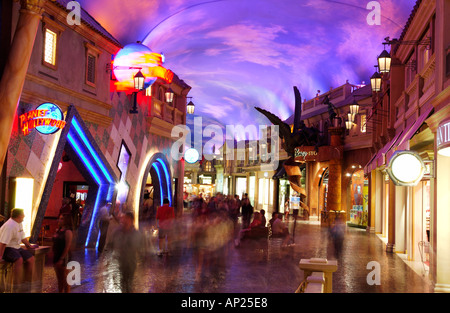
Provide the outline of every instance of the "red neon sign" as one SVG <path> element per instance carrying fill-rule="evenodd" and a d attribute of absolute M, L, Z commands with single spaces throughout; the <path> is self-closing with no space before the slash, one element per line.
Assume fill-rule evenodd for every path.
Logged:
<path fill-rule="evenodd" d="M 24 135 L 28 135 L 32 130 L 38 127 L 45 127 L 52 128 L 53 132 L 60 129 L 63 129 L 66 124 L 67 123 L 63 120 L 46 117 L 49 110 L 45 109 L 36 109 L 38 110 L 33 110 L 19 116 L 20 126 L 21 131 Z"/>

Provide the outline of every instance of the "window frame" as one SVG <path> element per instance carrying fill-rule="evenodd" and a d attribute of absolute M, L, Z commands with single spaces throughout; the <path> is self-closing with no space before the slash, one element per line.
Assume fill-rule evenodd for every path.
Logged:
<path fill-rule="evenodd" d="M 95 88 L 98 80 L 98 64 L 99 58 L 102 53 L 102 51 L 92 44 L 88 42 L 85 42 L 85 77 L 84 81 L 86 85 L 90 86 Z M 89 57 L 93 57 L 94 59 L 94 82 L 93 82 L 88 79 L 89 67 Z"/>
<path fill-rule="evenodd" d="M 54 20 L 47 16 L 43 16 L 42 21 L 42 58 L 41 56 L 42 64 L 46 67 L 57 71 L 58 65 L 58 57 L 59 43 L 61 35 L 65 28 Z M 55 34 L 55 41 L 53 45 L 53 52 L 54 64 L 46 61 L 45 59 L 46 55 L 46 42 L 47 30 Z"/>

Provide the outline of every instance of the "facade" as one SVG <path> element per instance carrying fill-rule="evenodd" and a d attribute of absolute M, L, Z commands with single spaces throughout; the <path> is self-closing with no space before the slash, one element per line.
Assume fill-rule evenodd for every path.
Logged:
<path fill-rule="evenodd" d="M 24 222 L 33 242 L 44 236 L 50 236 L 61 208 L 63 198 L 68 197 L 81 204 L 82 215 L 78 231 L 78 244 L 94 248 L 98 241 L 97 213 L 103 204 L 111 201 L 114 210 L 131 211 L 135 213 L 137 227 L 148 214 L 143 208 L 144 197 L 151 196 L 154 206 L 162 204 L 162 197 L 168 197 L 172 205 L 180 210 L 182 205 L 184 163 L 170 158 L 170 150 L 174 140 L 170 135 L 173 125 L 186 124 L 186 96 L 191 88 L 175 75 L 170 85 L 165 80 L 158 78 L 149 89 L 137 94 L 137 113 L 131 113 L 134 99 L 133 95 L 116 89 L 111 63 L 114 57 L 123 46 L 86 12 L 82 10 L 81 25 L 68 25 L 65 1 L 44 1 L 43 6 L 39 11 L 41 15 L 24 80 L 2 171 L 1 190 L 1 214 L 8 217 L 12 207 L 24 207 L 28 219 Z M 2 1 L 2 45 L 21 37 L 23 33 L 15 32 L 16 26 L 26 11 L 16 1 Z M 56 126 L 62 126 L 56 132 L 50 133 L 41 132 L 33 119 L 47 111 L 38 110 L 43 103 L 50 103 L 50 112 L 61 110 L 63 116 Z M 162 94 L 170 87 L 175 95 L 172 103 L 166 102 Z M 14 61 L 14 57 L 0 60 L 5 66 Z M 4 20 L 11 21 L 6 27 Z"/>
<path fill-rule="evenodd" d="M 450 1 L 417 1 L 417 2 L 398 42 L 391 45 L 392 66 L 390 72 L 383 74 L 383 90 L 376 95 L 372 109 L 374 120 L 373 144 L 377 151 L 365 168 L 365 173 L 370 176 L 370 226 L 385 242 L 387 251 L 405 255 L 405 260 L 420 264 L 427 270 L 436 292 L 450 292 L 450 273 L 448 266 L 450 251 L 447 243 L 449 236 L 448 225 L 450 218 L 448 211 L 449 200 L 448 191 L 450 172 L 450 159 L 445 151 L 448 134 L 448 122 L 450 115 L 450 38 L 448 34 L 450 7 Z M 409 151 L 417 153 L 425 164 L 425 174 L 420 182 L 412 186 L 399 186 L 387 175 L 391 159 L 398 151 Z"/>
<path fill-rule="evenodd" d="M 313 147 L 300 147 L 296 149 L 296 160 L 301 169 L 306 197 L 303 201 L 307 206 L 310 218 L 321 220 L 325 225 L 330 211 L 345 214 L 345 218 L 349 224 L 363 228 L 367 227 L 368 209 L 368 181 L 363 172 L 363 168 L 370 158 L 372 147 L 370 139 L 372 135 L 372 128 L 366 122 L 367 114 L 372 102 L 372 94 L 370 86 L 352 85 L 348 83 L 322 94 L 317 94 L 316 98 L 302 102 L 301 119 L 306 126 L 318 128 L 323 138 L 322 144 L 317 150 Z M 345 124 L 351 111 L 349 107 L 356 104 L 359 108 L 358 114 L 352 116 L 353 122 L 351 128 L 346 130 Z M 327 98 L 331 104 L 338 118 L 336 126 L 330 119 L 330 108 L 325 103 Z M 293 127 L 294 115 L 285 121 Z"/>

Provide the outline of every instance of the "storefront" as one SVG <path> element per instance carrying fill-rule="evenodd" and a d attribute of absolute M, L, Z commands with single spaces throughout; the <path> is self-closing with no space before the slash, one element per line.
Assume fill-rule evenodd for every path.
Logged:
<path fill-rule="evenodd" d="M 360 227 L 365 229 L 368 225 L 368 194 L 369 184 L 368 180 L 365 176 L 363 170 L 359 170 L 351 174 L 345 174 L 347 175 L 351 175 L 349 190 L 350 197 L 348 197 L 348 202 L 347 206 L 349 210 L 349 226 L 353 226 Z"/>

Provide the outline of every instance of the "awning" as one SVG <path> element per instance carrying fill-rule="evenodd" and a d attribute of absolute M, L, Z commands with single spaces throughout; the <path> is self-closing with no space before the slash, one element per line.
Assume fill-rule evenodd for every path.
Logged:
<path fill-rule="evenodd" d="M 378 152 L 367 164 L 364 169 L 366 174 L 370 173 L 374 169 L 383 165 L 387 165 L 388 161 L 395 151 L 404 150 L 410 150 L 409 142 L 428 117 L 432 114 L 433 106 L 431 106 L 425 110 L 413 124 L 409 129 L 406 129 L 400 132 L 387 144 L 381 149 Z"/>
<path fill-rule="evenodd" d="M 401 131 L 397 134 L 396 134 L 394 138 L 375 154 L 372 158 L 364 168 L 365 174 L 369 173 L 376 168 L 385 164 L 386 160 L 385 155 L 389 152 L 399 139 L 400 137 L 403 133 L 403 131 Z"/>
<path fill-rule="evenodd" d="M 397 150 L 408 150 L 410 149 L 409 142 L 423 124 L 427 118 L 431 115 L 434 108 L 431 104 L 430 107 L 425 110 L 414 123 L 408 130 L 404 132 L 404 134 L 400 139 L 398 143 L 396 151 Z M 394 151 L 393 151 L 390 156 L 392 155 Z"/>

